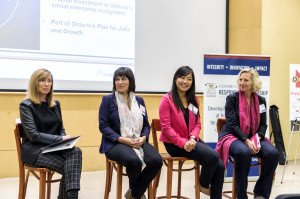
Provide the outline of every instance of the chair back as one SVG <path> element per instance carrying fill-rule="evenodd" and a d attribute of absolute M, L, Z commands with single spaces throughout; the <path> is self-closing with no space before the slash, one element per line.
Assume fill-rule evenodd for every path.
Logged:
<path fill-rule="evenodd" d="M 160 119 L 152 119 L 151 130 L 152 132 L 153 144 L 157 151 L 159 152 L 158 141 L 157 135 L 157 131 L 161 131 L 161 126 Z"/>
<path fill-rule="evenodd" d="M 24 170 L 24 165 L 21 159 L 21 142 L 24 131 L 24 130 L 21 123 L 16 123 L 16 127 L 14 131 L 15 138 L 17 150 L 18 158 L 19 166 L 20 170 Z"/>
<path fill-rule="evenodd" d="M 226 123 L 226 119 L 224 118 L 218 118 L 217 121 L 217 126 L 218 136 L 220 132 L 223 127 Z"/>

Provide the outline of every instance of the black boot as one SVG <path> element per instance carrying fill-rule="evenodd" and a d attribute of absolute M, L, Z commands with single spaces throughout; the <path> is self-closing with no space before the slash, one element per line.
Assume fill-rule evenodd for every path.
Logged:
<path fill-rule="evenodd" d="M 74 189 L 73 189 L 69 191 L 68 192 L 68 199 L 78 199 L 78 190 Z"/>

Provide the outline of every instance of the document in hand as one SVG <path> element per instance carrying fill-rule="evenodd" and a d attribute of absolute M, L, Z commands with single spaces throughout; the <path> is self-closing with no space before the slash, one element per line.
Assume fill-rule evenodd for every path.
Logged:
<path fill-rule="evenodd" d="M 73 138 L 60 141 L 42 148 L 42 153 L 46 153 L 50 152 L 63 150 L 73 148 L 73 147 L 78 140 L 81 136 L 78 136 Z"/>
<path fill-rule="evenodd" d="M 259 137 L 257 133 L 255 135 L 250 138 L 250 141 L 254 140 L 254 145 L 255 143 L 256 148 L 261 148 Z"/>

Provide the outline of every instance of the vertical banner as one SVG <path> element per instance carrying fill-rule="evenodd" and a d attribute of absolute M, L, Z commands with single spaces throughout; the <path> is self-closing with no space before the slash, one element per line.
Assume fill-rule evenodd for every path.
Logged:
<path fill-rule="evenodd" d="M 297 124 L 299 124 L 300 122 L 300 72 L 299 74 L 300 68 L 300 64 L 290 64 L 290 108 L 290 131 L 292 131 L 294 121 L 297 120 Z M 299 126 L 300 125 L 295 125 L 294 131 L 298 132 L 300 131 Z"/>
<path fill-rule="evenodd" d="M 204 107 L 203 113 L 205 117 L 203 118 L 204 124 L 203 123 L 204 141 L 214 148 L 218 139 L 218 135 L 216 125 L 217 118 L 225 118 L 225 106 L 226 98 L 228 95 L 238 91 L 237 76 L 240 71 L 245 68 L 253 68 L 257 70 L 262 81 L 262 89 L 257 93 L 266 98 L 267 108 L 269 105 L 269 92 L 270 60 L 269 56 L 236 55 L 224 55 L 204 54 L 204 81 L 205 85 L 204 92 Z M 227 172 L 227 177 L 232 177 L 232 166 L 229 162 Z M 250 176 L 258 176 L 258 171 L 251 167 Z M 267 109 L 267 116 L 269 115 L 269 109 Z M 270 118 L 267 117 L 267 125 Z M 257 161 L 256 157 L 251 161 Z"/>

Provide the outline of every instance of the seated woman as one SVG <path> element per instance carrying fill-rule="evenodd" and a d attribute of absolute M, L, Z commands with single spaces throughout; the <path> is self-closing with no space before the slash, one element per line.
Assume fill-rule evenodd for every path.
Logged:
<path fill-rule="evenodd" d="M 199 138 L 200 129 L 201 129 L 198 100 L 195 95 L 195 80 L 193 70 L 187 66 L 181 66 L 176 72 L 173 79 L 172 91 L 163 96 L 159 108 L 159 113 L 161 124 L 161 130 L 160 141 L 164 142 L 165 147 L 167 151 L 171 156 L 186 157 L 199 162 L 202 166 L 200 178 L 201 192 L 211 196 L 209 198 L 216 199 L 222 199 L 222 190 L 224 179 L 224 166 L 217 153 L 217 152 L 205 143 Z"/>
<path fill-rule="evenodd" d="M 21 147 L 21 156 L 23 163 L 29 166 L 47 168 L 57 172 L 62 175 L 59 190 L 59 199 L 77 199 L 80 188 L 80 181 L 82 165 L 82 153 L 80 148 L 74 147 L 71 149 L 47 153 L 43 154 L 41 148 L 59 141 L 71 138 L 73 137 L 70 135 L 66 135 L 62 120 L 60 104 L 59 101 L 53 99 L 53 78 L 51 73 L 45 69 L 37 69 L 32 75 L 29 81 L 27 97 L 20 104 L 20 117 L 25 133 L 23 136 Z"/>
<path fill-rule="evenodd" d="M 237 198 L 247 199 L 248 174 L 250 169 L 251 159 L 251 155 L 254 154 L 263 159 L 263 162 L 260 176 L 255 186 L 254 190 L 255 198 L 269 198 L 273 179 L 273 176 L 278 163 L 278 151 L 273 145 L 269 143 L 265 137 L 267 127 L 266 120 L 266 102 L 264 98 L 255 93 L 261 89 L 261 81 L 257 72 L 255 69 L 242 69 L 238 75 L 237 82 L 239 87 L 239 91 L 230 95 L 226 99 L 225 112 L 226 122 L 219 135 L 219 140 L 216 149 L 227 168 L 228 159 L 229 155 L 233 156 L 236 161 L 235 166 L 236 170 L 235 174 L 237 183 Z M 251 138 L 256 135 L 258 133 L 261 147 L 259 149 Z"/>
<path fill-rule="evenodd" d="M 147 113 L 143 99 L 141 97 L 135 96 L 135 80 L 131 69 L 126 67 L 120 67 L 115 72 L 113 78 L 113 94 L 109 95 L 103 97 L 99 110 L 99 128 L 102 134 L 102 142 L 100 148 L 100 153 L 104 153 L 108 159 L 116 161 L 126 167 L 126 171 L 129 178 L 129 189 L 125 195 L 125 199 L 145 199 L 144 193 L 151 182 L 155 177 L 161 168 L 162 164 L 162 158 L 156 149 L 148 143 L 148 138 L 150 131 L 150 127 L 148 121 Z M 147 166 L 142 170 L 144 163 Z"/>

